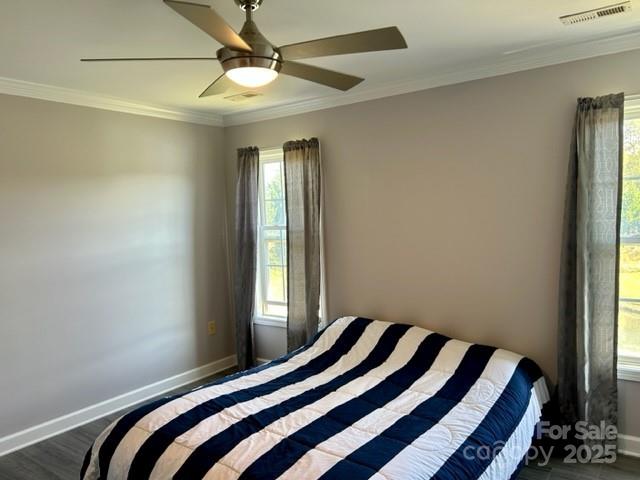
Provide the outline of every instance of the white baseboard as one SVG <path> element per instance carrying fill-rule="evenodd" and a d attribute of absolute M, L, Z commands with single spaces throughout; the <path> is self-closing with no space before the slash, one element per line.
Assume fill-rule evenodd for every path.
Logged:
<path fill-rule="evenodd" d="M 256 357 L 256 364 L 259 365 L 257 366 L 262 365 L 271 361 L 272 360 L 258 357 L 257 359 Z"/>
<path fill-rule="evenodd" d="M 12 452 L 88 423 L 154 397 L 196 381 L 237 365 L 236 355 L 233 355 L 137 389 L 71 413 L 1 438 L 0 439 L 0 457 Z"/>
<path fill-rule="evenodd" d="M 631 435 L 618 434 L 618 441 L 619 453 L 625 455 L 636 457 L 640 458 L 640 437 L 630 436 Z"/>

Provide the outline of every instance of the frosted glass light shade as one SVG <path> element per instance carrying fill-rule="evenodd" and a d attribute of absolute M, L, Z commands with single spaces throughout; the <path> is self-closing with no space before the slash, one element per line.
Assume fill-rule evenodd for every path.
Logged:
<path fill-rule="evenodd" d="M 269 68 L 259 67 L 240 67 L 227 71 L 225 75 L 235 83 L 248 88 L 257 88 L 268 84 L 274 81 L 278 77 L 278 72 Z"/>

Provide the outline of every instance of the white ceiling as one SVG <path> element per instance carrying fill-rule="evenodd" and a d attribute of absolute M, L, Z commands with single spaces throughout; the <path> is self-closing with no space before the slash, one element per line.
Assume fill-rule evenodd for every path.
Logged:
<path fill-rule="evenodd" d="M 263 90 L 264 96 L 242 103 L 233 103 L 221 97 L 199 99 L 198 95 L 222 70 L 216 62 L 79 63 L 80 57 L 158 56 L 215 56 L 218 44 L 158 0 L 0 0 L 0 76 L 172 108 L 223 115 L 293 103 L 309 99 L 343 95 L 331 89 L 308 82 L 283 76 Z M 265 0 L 255 19 L 263 33 L 276 45 L 393 25 L 401 29 L 409 45 L 408 50 L 323 58 L 307 61 L 317 65 L 365 77 L 366 81 L 354 89 L 355 94 L 411 80 L 507 62 L 516 63 L 534 55 L 543 56 L 590 41 L 613 37 L 631 37 L 640 49 L 640 3 L 631 13 L 567 28 L 558 20 L 559 16 L 611 4 L 614 0 L 328 0 Z M 198 0 L 213 6 L 238 31 L 244 16 L 232 0 Z"/>

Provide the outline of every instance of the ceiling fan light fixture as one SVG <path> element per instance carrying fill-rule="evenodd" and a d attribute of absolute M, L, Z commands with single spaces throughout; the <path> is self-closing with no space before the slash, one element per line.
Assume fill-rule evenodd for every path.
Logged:
<path fill-rule="evenodd" d="M 239 67 L 226 71 L 226 76 L 235 83 L 244 87 L 251 88 L 256 88 L 264 86 L 274 81 L 278 76 L 278 71 L 269 68 L 261 67 Z"/>
<path fill-rule="evenodd" d="M 227 78 L 233 82 L 246 88 L 256 88 L 264 86 L 272 82 L 277 78 L 282 66 L 281 56 L 274 48 L 265 41 L 262 43 L 257 43 L 252 40 L 251 43 L 253 51 L 250 53 L 244 52 L 240 52 L 227 48 L 220 49 L 217 53 L 217 57 L 221 64 Z"/>

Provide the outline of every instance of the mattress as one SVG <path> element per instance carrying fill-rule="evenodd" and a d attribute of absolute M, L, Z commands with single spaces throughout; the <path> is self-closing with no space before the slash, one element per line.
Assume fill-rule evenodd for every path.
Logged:
<path fill-rule="evenodd" d="M 127 413 L 103 431 L 85 457 L 81 476 L 83 480 L 202 479 L 404 479 L 510 479 L 516 472 L 528 450 L 548 392 L 541 372 L 534 362 L 518 354 L 488 346 L 463 342 L 414 326 L 346 316 L 334 322 L 303 347 L 272 362 L 230 376 L 181 395 L 162 398 Z"/>

